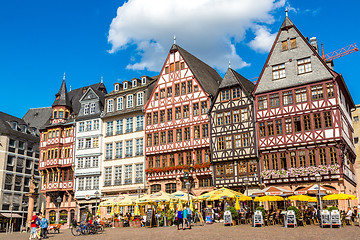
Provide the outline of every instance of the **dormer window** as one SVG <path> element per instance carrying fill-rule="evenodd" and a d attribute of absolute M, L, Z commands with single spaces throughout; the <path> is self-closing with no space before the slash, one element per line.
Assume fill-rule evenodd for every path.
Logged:
<path fill-rule="evenodd" d="M 12 124 L 12 128 L 15 130 L 17 130 L 17 124 L 18 126 L 17 122 L 13 122 Z"/>
<path fill-rule="evenodd" d="M 96 104 L 95 103 L 91 103 L 90 106 L 90 114 L 94 114 L 95 112 Z"/>
<path fill-rule="evenodd" d="M 54 111 L 53 116 L 53 118 L 57 118 L 57 111 Z"/>
<path fill-rule="evenodd" d="M 126 89 L 128 88 L 128 82 L 124 82 L 123 84 L 123 88 Z"/>
<path fill-rule="evenodd" d="M 69 116 L 69 112 L 67 110 L 65 113 L 65 118 L 67 119 Z"/>
<path fill-rule="evenodd" d="M 21 131 L 24 133 L 26 133 L 27 128 L 26 125 L 21 125 Z"/>
<path fill-rule="evenodd" d="M 146 83 L 146 77 L 143 77 L 141 81 L 142 81 L 142 85 L 145 85 Z"/>
<path fill-rule="evenodd" d="M 119 84 L 115 84 L 115 89 L 113 90 L 118 91 L 119 91 Z"/>
<path fill-rule="evenodd" d="M 136 87 L 137 85 L 137 80 L 133 80 L 132 83 L 132 87 Z"/>

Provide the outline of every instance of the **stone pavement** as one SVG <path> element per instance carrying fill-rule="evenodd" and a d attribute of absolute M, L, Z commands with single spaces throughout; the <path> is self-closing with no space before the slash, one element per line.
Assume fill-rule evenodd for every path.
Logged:
<path fill-rule="evenodd" d="M 49 240 L 61 240 L 76 239 L 80 240 L 97 239 L 105 240 L 116 239 L 149 239 L 153 240 L 160 239 L 170 240 L 185 239 L 199 239 L 203 240 L 210 239 L 228 239 L 255 240 L 274 239 L 278 240 L 285 239 L 308 239 L 345 240 L 349 239 L 353 240 L 360 239 L 360 227 L 348 226 L 338 229 L 322 229 L 318 226 L 312 226 L 300 227 L 293 229 L 287 229 L 280 226 L 271 226 L 260 228 L 253 228 L 248 225 L 242 225 L 231 227 L 225 227 L 222 223 L 217 223 L 212 225 L 198 226 L 193 226 L 191 230 L 177 230 L 176 227 L 148 228 L 106 228 L 103 234 L 90 235 L 74 237 L 69 229 L 62 230 L 60 234 L 49 234 Z M 27 240 L 29 235 L 24 233 L 16 233 L 10 234 L 0 233 L 0 239 L 9 240 Z"/>

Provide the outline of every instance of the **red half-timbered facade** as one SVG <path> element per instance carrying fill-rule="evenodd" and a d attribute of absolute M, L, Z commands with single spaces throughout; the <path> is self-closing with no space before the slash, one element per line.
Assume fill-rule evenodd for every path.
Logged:
<path fill-rule="evenodd" d="M 319 56 L 316 38 L 311 38 L 310 42 L 305 38 L 287 16 L 280 29 L 256 86 L 254 93 L 256 100 L 255 104 L 258 145 L 260 154 L 263 182 L 267 185 L 276 184 L 291 188 L 291 190 L 299 190 L 305 185 L 315 181 L 315 174 L 319 173 L 322 177 L 322 183 L 342 192 L 354 194 L 356 184 L 354 167 L 355 153 L 352 134 L 353 130 L 351 118 L 351 110 L 355 107 L 350 94 L 342 77 L 332 69 L 332 63 L 327 63 Z"/>
<path fill-rule="evenodd" d="M 210 165 L 210 157 L 209 120 L 208 113 L 211 101 L 214 96 L 221 81 L 221 78 L 216 71 L 180 47 L 174 44 L 170 51 L 150 97 L 144 108 L 146 125 L 145 129 L 146 141 L 146 170 L 147 182 L 150 192 L 165 191 L 169 193 L 185 189 L 184 172 L 189 172 L 189 178 L 192 183 L 191 192 L 197 195 L 213 189 L 212 169 Z"/>

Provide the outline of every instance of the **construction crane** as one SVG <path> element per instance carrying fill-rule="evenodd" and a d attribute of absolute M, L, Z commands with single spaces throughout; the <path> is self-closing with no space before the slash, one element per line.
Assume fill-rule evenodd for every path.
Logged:
<path fill-rule="evenodd" d="M 323 48 L 323 44 L 321 42 L 322 52 L 322 56 L 323 60 L 328 61 L 330 61 L 339 58 L 343 56 L 354 52 L 359 51 L 359 49 L 355 43 L 332 52 L 325 55 L 324 52 Z"/>

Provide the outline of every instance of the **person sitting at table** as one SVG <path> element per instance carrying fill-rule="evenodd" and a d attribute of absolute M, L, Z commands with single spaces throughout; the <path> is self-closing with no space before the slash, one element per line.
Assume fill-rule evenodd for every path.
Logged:
<path fill-rule="evenodd" d="M 146 215 L 143 215 L 140 221 L 141 223 L 141 227 L 144 227 L 146 223 Z"/>

